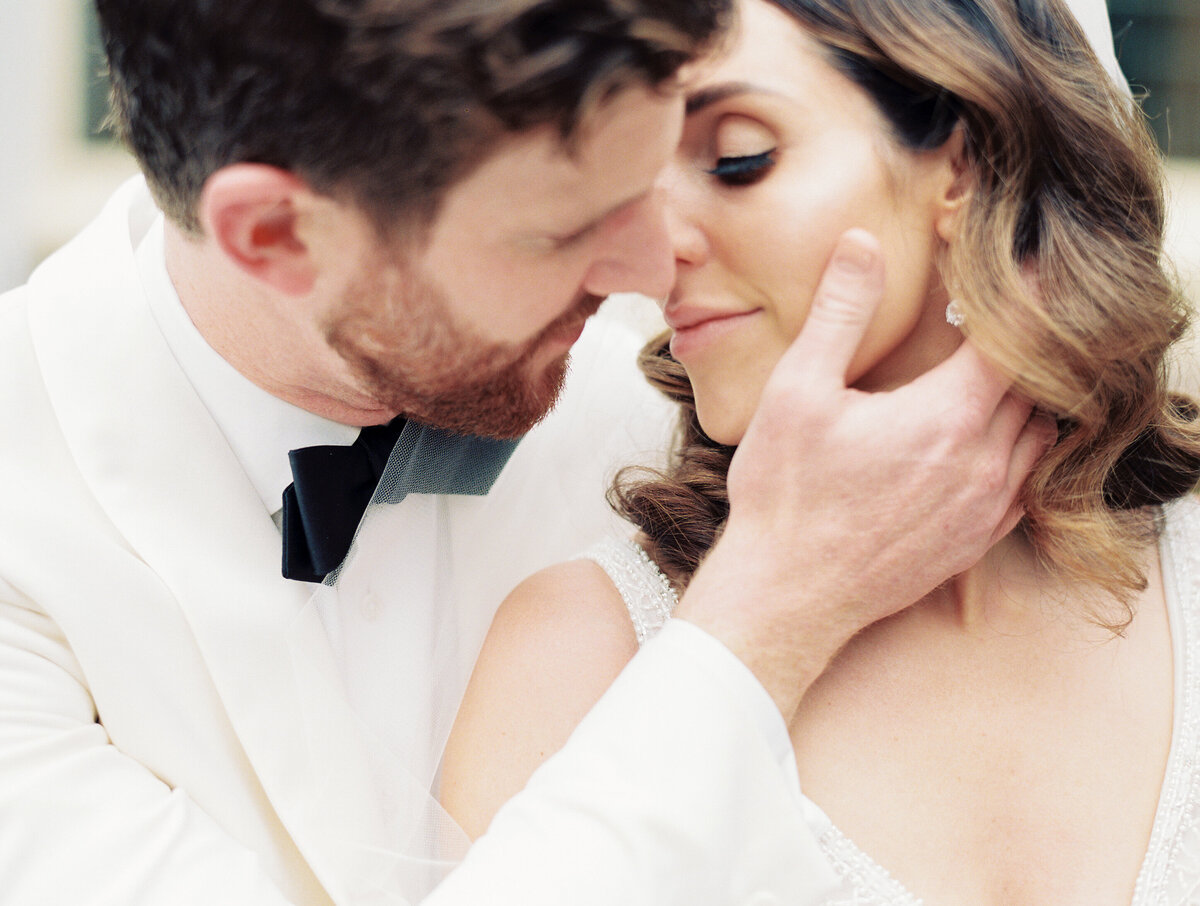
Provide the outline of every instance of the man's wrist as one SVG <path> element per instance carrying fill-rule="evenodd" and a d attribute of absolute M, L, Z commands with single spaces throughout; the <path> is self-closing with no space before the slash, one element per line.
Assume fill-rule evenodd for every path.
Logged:
<path fill-rule="evenodd" d="M 692 623 L 726 646 L 755 675 L 789 724 L 805 694 L 849 635 L 839 630 L 840 621 L 829 609 L 829 602 L 815 597 L 811 607 L 803 608 L 796 599 L 812 592 L 791 576 L 789 581 L 775 581 L 769 560 L 762 550 L 746 551 L 727 534 L 716 546 L 693 577 L 674 615 Z"/>

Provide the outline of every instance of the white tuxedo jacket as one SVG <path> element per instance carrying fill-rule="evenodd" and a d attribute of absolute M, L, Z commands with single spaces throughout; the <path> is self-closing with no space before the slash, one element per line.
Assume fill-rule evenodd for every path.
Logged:
<path fill-rule="evenodd" d="M 179 904 L 346 906 L 405 903 L 393 803 L 379 792 L 370 742 L 343 694 L 341 667 L 304 585 L 280 578 L 280 536 L 238 462 L 169 352 L 146 303 L 131 251 L 155 213 L 140 181 L 123 188 L 96 222 L 0 302 L 0 906 L 173 906 Z M 564 750 L 537 775 L 429 902 L 441 904 L 669 904 L 802 902 L 822 877 L 796 807 L 795 772 L 747 714 L 745 693 L 717 684 L 692 657 L 696 645 L 717 643 L 682 625 L 642 652 Z M 525 439 L 488 498 L 409 498 L 416 526 L 436 516 L 437 536 L 396 540 L 397 567 L 418 575 L 408 606 L 428 615 L 443 607 L 493 607 L 523 575 L 584 548 L 608 520 L 601 493 L 610 467 L 662 441 L 665 415 L 635 417 L 652 398 L 629 366 L 608 371 L 587 346 L 561 410 Z M 630 361 L 636 341 L 618 353 Z"/>

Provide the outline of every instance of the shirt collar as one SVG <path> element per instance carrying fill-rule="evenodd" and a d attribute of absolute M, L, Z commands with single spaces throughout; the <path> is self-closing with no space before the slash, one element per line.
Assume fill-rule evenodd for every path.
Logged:
<path fill-rule="evenodd" d="M 270 514 L 274 514 L 281 509 L 283 492 L 292 481 L 288 451 L 314 445 L 347 445 L 353 442 L 361 429 L 329 420 L 277 398 L 250 381 L 211 348 L 189 318 L 170 279 L 165 264 L 164 217 L 160 214 L 135 251 L 135 260 L 154 317 L 174 357 L 226 439 Z"/>

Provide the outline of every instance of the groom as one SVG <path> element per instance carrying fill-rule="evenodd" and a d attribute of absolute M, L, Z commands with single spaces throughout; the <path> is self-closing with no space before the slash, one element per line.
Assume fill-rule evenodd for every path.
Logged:
<path fill-rule="evenodd" d="M 674 270 L 654 181 L 677 141 L 683 108 L 673 83 L 680 66 L 717 40 L 729 11 L 722 0 L 97 0 L 114 81 L 115 116 L 146 177 L 121 189 L 97 221 L 0 303 L 0 902 L 18 904 L 394 904 L 412 900 L 425 881 L 398 832 L 426 802 L 383 753 L 403 744 L 411 725 L 362 719 L 363 688 L 342 687 L 352 643 L 336 614 L 310 606 L 313 591 L 346 551 L 349 498 L 371 492 L 380 454 L 397 437 L 406 456 L 387 571 L 405 577 L 404 601 L 373 593 L 374 576 L 357 576 L 359 617 L 444 627 L 476 623 L 520 575 L 578 550 L 604 529 L 602 489 L 607 470 L 660 443 L 664 417 L 632 371 L 629 339 L 594 314 L 600 298 L 619 290 L 664 295 Z M 666 633 L 643 650 L 567 746 L 514 801 L 428 903 L 789 903 L 809 868 L 784 723 L 800 693 L 850 633 L 908 603 L 967 564 L 1014 521 L 1013 493 L 1047 438 L 969 348 L 886 407 L 846 391 L 841 377 L 882 289 L 879 257 L 870 238 L 851 234 L 840 243 L 800 341 L 775 376 L 731 473 L 732 519 Z M 430 675 L 400 692 L 416 703 L 436 692 Z"/>

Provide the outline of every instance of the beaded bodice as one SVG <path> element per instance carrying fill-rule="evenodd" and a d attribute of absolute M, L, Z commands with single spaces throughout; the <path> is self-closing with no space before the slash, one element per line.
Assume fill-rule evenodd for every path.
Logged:
<path fill-rule="evenodd" d="M 1174 655 L 1175 709 L 1171 747 L 1149 845 L 1136 884 L 1132 906 L 1197 906 L 1200 902 L 1200 502 L 1189 498 L 1164 508 L 1160 553 Z M 923 901 L 911 894 L 834 825 L 813 802 L 805 800 L 805 816 L 825 855 L 843 883 L 836 894 L 822 901 L 822 906 L 922 906 Z M 642 548 L 632 541 L 609 540 L 584 554 L 603 568 L 625 600 L 640 644 L 659 630 L 678 602 L 673 588 Z"/>

